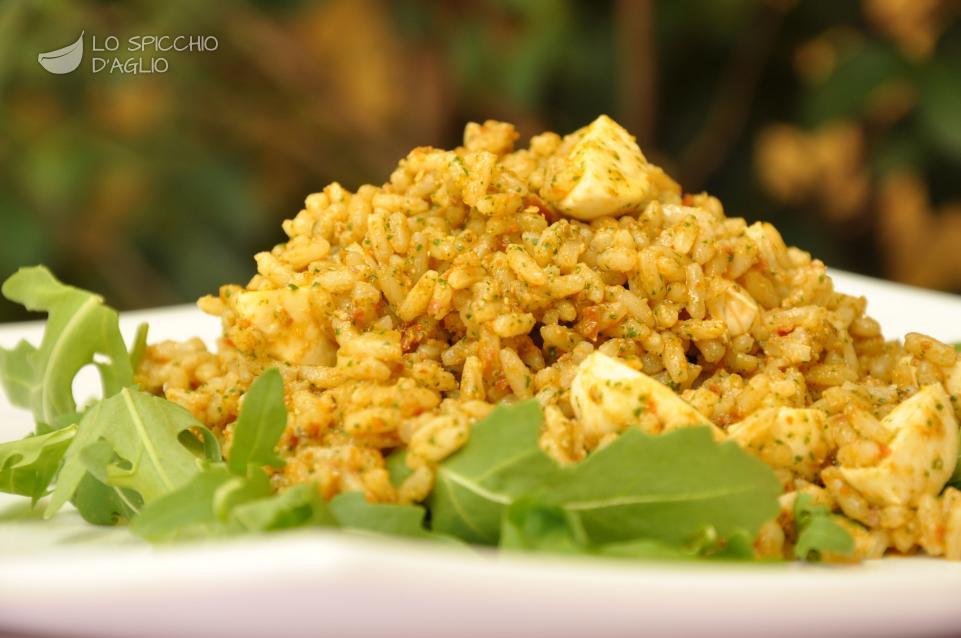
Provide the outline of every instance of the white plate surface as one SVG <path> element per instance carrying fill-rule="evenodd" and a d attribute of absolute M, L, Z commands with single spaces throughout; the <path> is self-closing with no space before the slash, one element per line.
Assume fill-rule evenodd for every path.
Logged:
<path fill-rule="evenodd" d="M 887 559 L 849 568 L 797 565 L 692 565 L 561 559 L 464 551 L 321 531 L 307 531 L 225 542 L 153 548 L 131 538 L 123 529 L 90 528 L 69 511 L 45 523 L 30 515 L 21 499 L 0 498 L 0 635 L 63 636 L 228 636 L 235 638 L 270 636 L 416 636 L 423 638 L 518 636 L 836 636 L 961 636 L 961 565 L 926 559 Z M 961 297 L 929 292 L 844 273 L 834 273 L 837 289 L 869 297 L 869 313 L 880 320 L 888 337 L 901 337 L 912 328 L 949 341 L 961 340 Z M 151 322 L 151 340 L 199 335 L 211 343 L 219 331 L 217 322 L 188 307 L 125 314 L 122 323 L 128 337 L 141 320 Z M 0 441 L 14 438 L 30 429 L 29 419 L 0 399 Z M 35 323 L 0 326 L 0 346 L 9 347 L 21 338 L 37 339 L 42 328 Z M 77 384 L 80 396 L 90 392 L 89 378 Z"/>

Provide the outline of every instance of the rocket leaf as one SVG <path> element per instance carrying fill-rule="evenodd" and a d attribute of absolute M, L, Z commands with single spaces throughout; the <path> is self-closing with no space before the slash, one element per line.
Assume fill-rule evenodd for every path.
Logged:
<path fill-rule="evenodd" d="M 326 505 L 313 485 L 299 485 L 274 494 L 262 465 L 283 465 L 275 452 L 275 446 L 286 425 L 283 379 L 275 368 L 259 376 L 247 391 L 236 423 L 229 461 L 211 463 L 181 486 L 147 505 L 132 521 L 132 531 L 150 540 L 157 541 L 286 529 L 310 524 L 321 525 L 335 524 Z"/>
<path fill-rule="evenodd" d="M 713 528 L 722 539 L 743 529 L 755 534 L 761 524 L 778 514 L 777 500 L 782 488 L 771 470 L 732 442 L 716 444 L 707 428 L 694 427 L 678 430 L 659 436 L 647 435 L 638 430 L 630 430 L 580 463 L 564 470 L 564 477 L 553 486 L 545 486 L 541 497 L 562 507 L 578 517 L 588 537 L 596 545 L 644 538 L 679 545 L 689 542 L 704 529 Z"/>
<path fill-rule="evenodd" d="M 335 522 L 326 503 L 320 496 L 315 486 L 308 484 L 298 484 L 277 493 L 269 497 L 251 501 L 237 506 L 231 515 L 246 532 L 258 532 L 290 529 L 307 525 L 324 526 L 334 526 Z"/>
<path fill-rule="evenodd" d="M 119 329 L 117 312 L 103 304 L 101 296 L 60 283 L 44 266 L 21 269 L 5 281 L 2 287 L 3 296 L 33 311 L 48 312 L 47 324 L 39 349 L 23 341 L 11 350 L 0 349 L 0 379 L 11 402 L 31 410 L 38 424 L 53 425 L 63 415 L 77 413 L 77 406 L 72 391 L 73 379 L 82 367 L 94 362 L 100 373 L 106 398 L 133 384 L 133 368 Z"/>
<path fill-rule="evenodd" d="M 149 503 L 131 521 L 131 531 L 142 537 L 155 542 L 223 535 L 232 532 L 226 521 L 219 517 L 215 504 L 219 492 L 232 482 L 243 480 L 228 471 L 224 464 L 219 463 L 197 473 L 179 488 Z"/>
<path fill-rule="evenodd" d="M 85 413 L 78 426 L 77 434 L 66 453 L 63 465 L 45 515 L 50 517 L 68 500 L 72 498 L 85 474 L 90 471 L 98 480 L 118 489 L 128 489 L 138 493 L 145 503 L 175 490 L 189 481 L 200 469 L 200 459 L 181 443 L 180 436 L 194 430 L 212 442 L 212 434 L 185 409 L 169 401 L 141 392 L 124 388 L 120 393 L 97 403 Z"/>
<path fill-rule="evenodd" d="M 529 499 L 520 499 L 504 509 L 499 547 L 503 549 L 570 554 L 583 553 L 587 551 L 587 541 L 577 519 L 557 505 L 549 505 Z"/>
<path fill-rule="evenodd" d="M 0 491 L 30 497 L 34 502 L 43 495 L 59 467 L 64 454 L 76 434 L 76 427 L 72 426 L 41 435 L 30 436 L 23 439 L 0 444 Z"/>
<path fill-rule="evenodd" d="M 539 405 L 534 400 L 509 406 L 499 406 L 487 417 L 473 426 L 470 439 L 464 448 L 441 464 L 437 471 L 435 488 L 429 500 L 433 530 L 476 543 L 497 544 L 499 536 L 503 509 L 520 497 L 531 494 L 552 481 L 558 472 L 558 466 L 538 448 L 538 437 L 543 416 Z"/>
<path fill-rule="evenodd" d="M 244 397 L 242 407 L 236 423 L 228 460 L 228 468 L 236 474 L 241 475 L 245 473 L 248 464 L 282 466 L 283 462 L 276 454 L 274 449 L 286 426 L 287 413 L 284 401 L 284 392 L 283 379 L 277 369 L 270 369 L 263 373 L 252 383 Z"/>
<path fill-rule="evenodd" d="M 564 512 L 564 520 L 582 535 L 585 544 L 596 547 L 643 539 L 679 547 L 690 543 L 710 528 L 719 547 L 726 547 L 726 539 L 745 534 L 752 539 L 761 524 L 777 515 L 780 485 L 770 469 L 732 443 L 716 444 L 707 428 L 689 428 L 654 437 L 632 429 L 576 465 L 559 467 L 540 450 L 537 441 L 542 416 L 539 405 L 534 401 L 498 408 L 473 428 L 471 439 L 464 448 L 441 464 L 437 472 L 437 484 L 429 502 L 433 529 L 472 542 L 497 543 L 503 529 L 504 511 L 526 497 L 545 505 L 552 505 Z M 535 544 L 528 532 L 524 544 Z M 506 528 L 517 536 L 518 526 Z M 516 511 L 506 519 L 509 524 Z"/>
<path fill-rule="evenodd" d="M 341 493 L 329 502 L 330 512 L 339 526 L 346 529 L 358 530 L 388 535 L 415 538 L 438 538 L 427 530 L 424 523 L 426 512 L 423 507 L 415 505 L 381 504 L 367 502 L 363 494 L 359 492 Z"/>

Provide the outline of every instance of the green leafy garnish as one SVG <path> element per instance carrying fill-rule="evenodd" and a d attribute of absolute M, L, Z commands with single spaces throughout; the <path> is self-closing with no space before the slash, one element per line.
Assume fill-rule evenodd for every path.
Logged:
<path fill-rule="evenodd" d="M 635 540 L 609 544 L 597 549 L 596 553 L 601 556 L 625 559 L 661 561 L 689 561 L 699 558 L 697 553 L 688 548 L 669 545 L 662 542 L 648 539 Z"/>
<path fill-rule="evenodd" d="M 49 518 L 73 496 L 84 475 L 89 472 L 102 482 L 115 488 L 136 491 L 145 503 L 185 485 L 200 469 L 200 459 L 184 446 L 179 438 L 182 433 L 194 431 L 212 440 L 212 434 L 185 409 L 169 401 L 125 387 L 119 394 L 99 402 L 86 412 L 79 424 L 77 434 L 69 447 L 46 513 Z"/>
<path fill-rule="evenodd" d="M 687 542 L 707 527 L 712 527 L 722 539 L 744 529 L 754 535 L 761 524 L 778 514 L 777 498 L 781 491 L 779 482 L 768 467 L 732 442 L 716 445 L 708 428 L 686 428 L 655 437 L 630 429 L 612 443 L 566 471 L 562 481 L 545 489 L 544 496 L 578 517 L 588 537 L 596 544 L 620 542 L 636 538 L 654 539 L 677 545 Z"/>
<path fill-rule="evenodd" d="M 274 494 L 266 474 L 258 468 L 252 468 L 250 475 L 243 477 L 232 473 L 224 463 L 214 463 L 196 475 L 189 483 L 149 504 L 131 522 L 131 530 L 136 534 L 153 542 L 218 537 L 253 532 L 266 532 L 303 526 L 308 524 L 329 525 L 334 524 L 325 504 L 313 486 L 299 485 Z"/>
<path fill-rule="evenodd" d="M 412 474 L 412 470 L 408 467 L 406 462 L 407 456 L 407 449 L 398 449 L 385 458 L 385 463 L 391 482 L 395 487 L 399 487 L 404 481 L 408 477 Z"/>
<path fill-rule="evenodd" d="M 60 416 L 76 414 L 77 408 L 72 391 L 72 381 L 82 367 L 92 363 L 98 367 L 103 384 L 104 396 L 108 397 L 133 384 L 133 370 L 127 350 L 121 335 L 116 311 L 104 305 L 100 296 L 61 283 L 43 266 L 20 269 L 3 283 L 2 292 L 6 298 L 20 303 L 30 310 L 48 312 L 47 324 L 39 349 L 23 341 L 11 350 L 0 349 L 0 379 L 11 402 L 32 411 L 40 431 L 57 423 Z"/>
<path fill-rule="evenodd" d="M 284 464 L 276 454 L 274 449 L 286 426 L 287 414 L 284 402 L 283 380 L 278 370 L 270 369 L 259 376 L 251 385 L 244 397 L 243 406 L 236 423 L 228 463 L 230 470 L 236 474 L 244 474 L 248 464 L 263 465 L 280 467 Z"/>
<path fill-rule="evenodd" d="M 801 560 L 818 561 L 825 552 L 848 557 L 854 550 L 854 541 L 848 532 L 836 521 L 834 516 L 826 507 L 814 504 L 809 494 L 799 493 L 796 498 L 793 511 L 797 533 L 797 538 L 794 548 L 794 556 Z"/>
<path fill-rule="evenodd" d="M 381 504 L 369 503 L 360 492 L 350 492 L 337 495 L 329 503 L 330 512 L 338 525 L 345 529 L 412 538 L 436 539 L 441 537 L 428 531 L 425 526 L 426 510 L 421 506 L 413 505 Z"/>
<path fill-rule="evenodd" d="M 64 453 L 76 434 L 77 426 L 70 426 L 44 435 L 28 437 L 24 439 L 0 444 L 0 491 L 30 497 L 34 502 L 46 493 L 47 488 L 57 471 Z"/>
<path fill-rule="evenodd" d="M 558 474 L 558 466 L 538 447 L 538 437 L 543 417 L 539 406 L 534 400 L 511 406 L 498 406 L 488 417 L 474 425 L 469 442 L 463 449 L 441 464 L 437 472 L 436 485 L 429 500 L 433 529 L 475 543 L 494 544 L 498 542 L 503 510 L 518 498 L 535 493 Z"/>
<path fill-rule="evenodd" d="M 130 523 L 131 531 L 140 536 L 152 541 L 163 541 L 224 535 L 232 531 L 228 521 L 220 519 L 215 503 L 218 499 L 218 492 L 234 480 L 238 480 L 222 463 L 196 474 L 184 485 L 147 505 Z"/>
<path fill-rule="evenodd" d="M 308 525 L 321 526 L 333 526 L 335 522 L 326 504 L 320 496 L 314 485 L 300 484 L 286 489 L 268 498 L 256 500 L 237 506 L 232 513 L 233 517 L 245 531 L 252 532 L 274 531 L 294 528 Z"/>
<path fill-rule="evenodd" d="M 148 323 L 143 323 L 138 326 L 137 332 L 134 337 L 133 344 L 130 350 L 129 359 L 133 370 L 136 370 L 144 358 L 146 352 L 149 327 Z"/>
<path fill-rule="evenodd" d="M 29 438 L 14 444 L 14 451 L 43 447 L 42 463 L 46 473 L 35 476 L 35 488 L 44 490 L 55 479 L 59 478 L 61 458 L 74 446 L 81 433 L 79 426 L 87 410 L 78 409 L 72 390 L 73 381 L 80 369 L 89 364 L 95 365 L 100 373 L 103 398 L 112 398 L 122 390 L 133 386 L 133 355 L 128 354 L 121 335 L 117 312 L 106 306 L 100 296 L 60 283 L 46 268 L 38 267 L 20 269 L 3 284 L 2 291 L 7 298 L 21 303 L 30 310 L 48 312 L 48 320 L 40 346 L 36 347 L 24 341 L 11 350 L 0 349 L 0 380 L 12 403 L 30 409 L 34 416 L 37 434 L 43 436 L 62 428 L 74 432 L 68 444 L 44 445 L 48 439 Z M 122 518 L 127 518 L 140 506 L 140 495 L 121 487 L 105 485 L 106 465 L 114 462 L 113 453 L 98 442 L 81 438 L 82 445 L 75 448 L 69 495 L 85 520 L 100 524 L 111 524 Z M 93 467 L 97 472 L 77 471 L 79 465 Z M 23 469 L 25 461 L 21 458 L 12 468 Z M 146 329 L 141 327 L 137 341 L 145 339 Z M 12 485 L 6 485 L 7 491 L 15 491 Z"/>
<path fill-rule="evenodd" d="M 426 510 L 421 505 L 369 504 L 362 494 L 356 492 L 340 494 L 327 503 L 322 500 L 314 486 L 299 485 L 274 494 L 262 466 L 272 462 L 279 463 L 274 451 L 286 421 L 282 380 L 277 370 L 269 370 L 256 379 L 246 394 L 236 425 L 230 460 L 211 464 L 178 489 L 149 504 L 132 520 L 131 528 L 134 533 L 153 541 L 198 538 L 287 529 L 308 525 L 341 527 L 350 530 L 417 538 L 438 538 L 425 527 Z"/>
<path fill-rule="evenodd" d="M 129 521 L 139 512 L 143 504 L 139 495 L 132 491 L 110 486 L 99 480 L 93 474 L 87 473 L 83 477 L 78 485 L 71 502 L 86 521 L 96 525 L 114 525 L 121 521 Z"/>
<path fill-rule="evenodd" d="M 530 499 L 520 499 L 512 504 L 504 511 L 499 546 L 503 549 L 568 554 L 584 553 L 587 549 L 588 541 L 576 518 L 559 506 L 546 504 Z"/>
<path fill-rule="evenodd" d="M 751 536 L 743 530 L 738 530 L 725 539 L 721 539 L 713 528 L 707 528 L 684 545 L 673 545 L 659 540 L 641 538 L 598 545 L 591 543 L 577 517 L 559 506 L 546 504 L 530 499 L 522 499 L 508 507 L 504 515 L 499 546 L 503 549 L 558 554 L 585 554 L 610 557 L 652 560 L 685 560 L 706 559 L 729 560 L 751 560 L 754 556 Z"/>
<path fill-rule="evenodd" d="M 440 466 L 430 504 L 433 529 L 475 542 L 494 544 L 498 542 L 505 510 L 524 497 L 558 507 L 591 545 L 598 546 L 639 539 L 656 540 L 681 547 L 709 527 L 722 539 L 746 532 L 751 539 L 761 524 L 777 515 L 780 485 L 770 469 L 733 443 L 716 444 L 707 428 L 689 428 L 654 437 L 632 429 L 579 464 L 560 468 L 536 444 L 542 418 L 538 403 L 532 401 L 495 409 L 489 417 L 475 425 L 468 445 Z"/>
<path fill-rule="evenodd" d="M 326 507 L 313 488 L 290 490 L 274 495 L 263 466 L 281 463 L 274 450 L 286 424 L 286 413 L 282 379 L 277 369 L 269 369 L 256 379 L 246 393 L 235 425 L 234 438 L 228 462 L 220 461 L 219 455 L 175 489 L 169 490 L 158 500 L 148 504 L 132 522 L 132 531 L 153 541 L 228 535 L 250 531 L 265 531 L 304 524 L 308 521 L 325 519 L 316 512 Z M 190 455 L 195 465 L 198 457 Z"/>

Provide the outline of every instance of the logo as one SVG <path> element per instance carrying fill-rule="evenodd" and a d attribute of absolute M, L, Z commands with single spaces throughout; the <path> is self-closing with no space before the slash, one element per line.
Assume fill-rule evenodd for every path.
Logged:
<path fill-rule="evenodd" d="M 71 73 L 79 67 L 83 57 L 83 38 L 84 32 L 82 32 L 76 41 L 62 48 L 49 52 L 38 54 L 38 62 L 49 72 L 55 74 L 64 74 Z"/>
<path fill-rule="evenodd" d="M 184 54 L 211 53 L 217 51 L 220 43 L 216 36 L 200 34 L 158 34 L 132 35 L 123 40 L 114 34 L 105 36 L 91 33 L 89 47 L 91 55 L 89 70 L 94 74 L 143 74 L 166 73 L 170 67 L 169 54 L 180 55 Z M 73 43 L 56 50 L 39 54 L 38 61 L 48 72 L 55 74 L 67 74 L 76 70 L 83 61 L 85 32 L 81 32 L 80 37 Z"/>

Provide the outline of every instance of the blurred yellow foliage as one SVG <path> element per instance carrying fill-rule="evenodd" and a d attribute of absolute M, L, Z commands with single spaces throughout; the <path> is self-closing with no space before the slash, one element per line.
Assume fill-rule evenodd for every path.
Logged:
<path fill-rule="evenodd" d="M 944 0 L 863 0 L 864 12 L 873 26 L 895 40 L 905 55 L 914 58 L 925 58 L 931 55 L 938 38 L 946 25 L 945 15 L 951 3 Z"/>
<path fill-rule="evenodd" d="M 87 104 L 97 126 L 108 133 L 125 137 L 136 137 L 147 133 L 171 116 L 169 89 L 166 85 L 147 76 L 133 78 L 127 81 L 87 87 L 86 96 Z"/>
<path fill-rule="evenodd" d="M 802 79 L 809 83 L 818 84 L 828 79 L 835 71 L 839 62 L 839 58 L 851 49 L 863 45 L 864 36 L 854 28 L 843 26 L 838 26 L 830 28 L 801 44 L 794 50 L 793 57 L 794 70 Z"/>
<path fill-rule="evenodd" d="M 337 95 L 343 116 L 359 129 L 368 134 L 386 134 L 385 125 L 396 120 L 408 98 L 407 92 L 399 91 L 395 80 L 405 73 L 404 52 L 379 3 L 368 0 L 356 0 L 349 2 L 317 3 L 293 20 L 290 31 L 300 48 L 310 56 L 304 62 L 317 70 L 317 74 L 330 92 Z"/>
<path fill-rule="evenodd" d="M 898 173 L 884 178 L 881 182 L 878 197 L 880 247 L 885 253 L 888 273 L 892 278 L 914 285 L 933 288 L 954 289 L 961 287 L 961 201 L 944 204 L 937 209 L 931 206 L 925 184 L 916 174 Z"/>
<path fill-rule="evenodd" d="M 795 126 L 784 124 L 768 126 L 760 132 L 756 144 L 755 163 L 760 182 L 779 202 L 797 205 L 810 204 L 834 221 L 845 221 L 863 213 L 870 189 L 869 177 L 863 162 L 863 133 L 859 125 L 849 120 L 830 124 L 808 133 Z"/>

